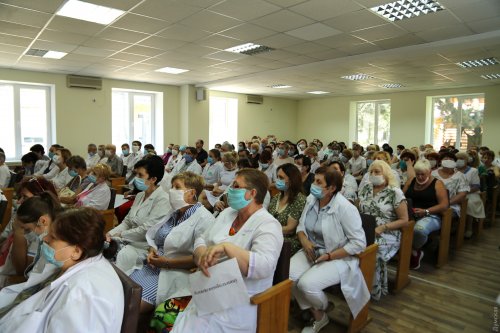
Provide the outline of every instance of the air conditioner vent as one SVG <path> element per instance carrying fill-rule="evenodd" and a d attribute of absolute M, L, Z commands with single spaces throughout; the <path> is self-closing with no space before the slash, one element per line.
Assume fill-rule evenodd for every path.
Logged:
<path fill-rule="evenodd" d="M 247 95 L 247 103 L 250 104 L 263 104 L 263 96 L 261 95 Z"/>
<path fill-rule="evenodd" d="M 67 75 L 67 87 L 70 88 L 82 88 L 100 90 L 102 89 L 102 79 L 97 77 L 82 76 L 74 75 Z"/>

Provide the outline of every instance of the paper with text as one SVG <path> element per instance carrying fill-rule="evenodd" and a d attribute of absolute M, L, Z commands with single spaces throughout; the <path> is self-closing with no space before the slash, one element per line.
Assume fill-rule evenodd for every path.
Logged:
<path fill-rule="evenodd" d="M 200 271 L 194 273 L 189 275 L 190 289 L 192 295 L 192 299 L 198 311 L 198 315 L 202 315 L 222 311 L 243 304 L 249 304 L 249 296 L 240 271 L 238 265 L 236 258 L 234 258 L 220 263 L 208 269 L 211 276 L 207 277 Z"/>

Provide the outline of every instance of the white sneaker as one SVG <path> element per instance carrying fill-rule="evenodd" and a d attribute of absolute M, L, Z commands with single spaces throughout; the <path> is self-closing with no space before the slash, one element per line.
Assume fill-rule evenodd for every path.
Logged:
<path fill-rule="evenodd" d="M 312 326 L 308 326 L 303 328 L 302 333 L 316 333 L 318 332 L 329 323 L 329 319 L 326 313 L 324 313 L 323 318 L 318 321 L 314 321 Z"/>

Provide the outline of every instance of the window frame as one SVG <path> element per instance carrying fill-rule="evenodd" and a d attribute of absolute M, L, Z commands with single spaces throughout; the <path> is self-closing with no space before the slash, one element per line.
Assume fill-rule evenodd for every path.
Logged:
<path fill-rule="evenodd" d="M 209 96 L 209 129 L 208 133 L 209 139 L 208 141 L 209 147 L 214 148 L 216 143 L 222 144 L 225 140 L 232 144 L 237 145 L 238 137 L 238 130 L 239 108 L 239 102 L 238 98 L 231 97 L 217 96 Z M 233 119 L 235 123 L 234 126 L 234 138 L 226 138 L 221 142 L 211 142 L 215 139 L 215 135 L 212 135 L 212 124 L 216 122 L 212 117 L 212 100 L 223 100 L 225 105 L 225 122 L 227 123 L 229 120 L 228 114 L 232 112 L 230 109 L 232 103 L 235 108 L 234 112 L 236 113 Z"/>
<path fill-rule="evenodd" d="M 483 92 L 478 92 L 476 93 L 452 94 L 443 95 L 427 96 L 426 128 L 425 140 L 434 146 L 436 143 L 434 139 L 434 134 L 435 126 L 434 121 L 435 103 L 434 101 L 441 98 L 457 98 L 460 107 L 459 110 L 461 110 L 462 100 L 468 98 L 483 98 L 484 100 L 482 127 L 484 132 L 484 114 L 486 107 L 486 94 Z M 461 150 L 461 136 L 457 133 L 461 133 L 462 125 L 462 118 L 460 118 L 460 124 L 456 124 L 458 126 L 455 138 L 455 146 L 458 144 L 460 145 L 456 148 Z"/>
<path fill-rule="evenodd" d="M 12 86 L 13 90 L 14 127 L 14 144 L 15 154 L 14 158 L 10 157 L 6 157 L 6 162 L 16 162 L 20 161 L 23 155 L 30 151 L 23 152 L 21 114 L 21 89 L 28 89 L 43 90 L 45 93 L 45 114 L 47 127 L 45 129 L 45 134 L 47 139 L 46 146 L 47 150 L 56 140 L 55 97 L 55 86 L 52 84 L 47 84 L 31 82 L 21 82 L 0 80 L 0 86 Z"/>
<path fill-rule="evenodd" d="M 355 124 L 354 133 L 355 133 L 354 137 L 354 141 L 359 143 L 359 139 L 358 135 L 359 131 L 359 118 L 358 114 L 359 108 L 359 104 L 364 103 L 374 103 L 375 105 L 374 134 L 374 142 L 369 142 L 366 144 L 382 144 L 378 142 L 378 135 L 379 129 L 378 129 L 380 110 L 380 104 L 388 103 L 391 108 L 391 99 L 378 99 L 376 100 L 370 100 L 354 101 L 354 126 Z M 390 140 L 390 128 L 391 128 L 390 124 L 391 122 L 389 117 L 389 139 L 386 141 L 389 142 Z M 390 116 L 391 118 L 392 112 Z"/>

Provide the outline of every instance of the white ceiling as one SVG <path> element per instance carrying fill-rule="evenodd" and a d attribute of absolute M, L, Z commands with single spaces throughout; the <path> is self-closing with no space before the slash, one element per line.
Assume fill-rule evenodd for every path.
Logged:
<path fill-rule="evenodd" d="M 373 13 L 369 8 L 391 0 L 118 0 L 85 0 L 93 3 L 124 10 L 125 14 L 107 26 L 54 15 L 65 0 L 0 0 L 0 67 L 69 74 L 74 74 L 176 85 L 189 84 L 228 91 L 298 98 L 315 98 L 308 91 L 318 90 L 327 91 L 334 95 L 349 95 L 425 89 L 479 86 L 500 83 L 480 78 L 481 74 L 500 73 L 500 65 L 476 69 L 462 69 L 454 62 L 491 57 L 500 58 L 500 0 L 439 0 L 446 10 L 393 23 Z M 248 42 L 265 45 L 276 50 L 252 56 L 230 53 L 222 50 Z M 56 60 L 23 55 L 30 48 L 47 49 L 69 53 L 62 60 Z M 339 77 L 356 73 L 369 74 L 375 78 L 365 81 L 347 81 Z M 159 73 L 154 70 L 167 66 L 191 70 L 178 75 Z M 379 86 L 388 83 L 400 83 L 404 88 L 388 89 Z M 287 89 L 269 89 L 272 84 L 292 85 Z"/>

